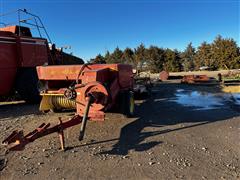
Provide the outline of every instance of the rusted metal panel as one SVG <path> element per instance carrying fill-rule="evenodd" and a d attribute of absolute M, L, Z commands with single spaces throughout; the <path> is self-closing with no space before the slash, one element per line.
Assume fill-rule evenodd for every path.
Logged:
<path fill-rule="evenodd" d="M 41 66 L 37 67 L 38 76 L 40 80 L 76 80 L 79 73 L 83 65 L 61 65 L 55 66 L 57 65 L 53 65 L 51 66 Z M 124 87 L 128 87 L 133 85 L 133 77 L 132 68 L 130 65 L 114 64 L 94 64 L 92 65 L 88 65 L 85 67 L 85 71 L 89 70 L 90 71 L 109 68 L 111 72 L 112 71 L 118 72 L 119 83 L 124 89 Z"/>
<path fill-rule="evenodd" d="M 7 95 L 13 87 L 14 82 L 16 75 L 17 69 L 17 65 L 18 65 L 16 60 L 17 58 L 16 43 L 16 39 L 13 35 L 13 34 L 0 31 L 0 95 Z"/>
<path fill-rule="evenodd" d="M 159 75 L 160 80 L 162 80 L 163 81 L 168 79 L 169 77 L 169 73 L 166 71 L 161 71 Z"/>
<path fill-rule="evenodd" d="M 47 40 L 43 39 L 33 38 L 20 38 L 19 40 L 21 52 L 22 59 L 21 66 L 24 67 L 32 67 L 40 65 L 44 65 L 43 64 L 48 62 L 48 53 L 47 48 L 48 50 Z"/>
<path fill-rule="evenodd" d="M 190 84 L 198 82 L 209 82 L 209 77 L 205 75 L 185 75 L 181 81 L 182 83 L 186 83 Z"/>
<path fill-rule="evenodd" d="M 16 33 L 17 29 L 17 26 L 6 26 L 8 27 L 4 27 L 0 28 L 0 31 L 4 31 L 14 33 Z"/>

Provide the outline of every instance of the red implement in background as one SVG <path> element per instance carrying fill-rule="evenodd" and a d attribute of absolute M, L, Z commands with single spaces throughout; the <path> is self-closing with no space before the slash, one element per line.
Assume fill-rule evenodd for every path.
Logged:
<path fill-rule="evenodd" d="M 181 83 L 185 83 L 190 84 L 201 82 L 199 83 L 209 82 L 209 77 L 205 75 L 185 75 L 181 81 Z"/>
<path fill-rule="evenodd" d="M 165 71 L 161 71 L 159 75 L 160 80 L 164 81 L 167 80 L 168 80 L 169 76 L 169 72 Z"/>

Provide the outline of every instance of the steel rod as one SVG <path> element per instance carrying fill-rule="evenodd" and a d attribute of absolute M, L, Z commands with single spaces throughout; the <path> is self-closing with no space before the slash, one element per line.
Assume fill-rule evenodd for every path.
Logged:
<path fill-rule="evenodd" d="M 94 100 L 94 98 L 91 94 L 87 97 L 89 98 L 86 106 L 84 114 L 82 120 L 81 129 L 80 127 L 79 141 L 83 140 L 84 135 L 86 127 L 88 116 L 89 110 L 93 100 Z"/>

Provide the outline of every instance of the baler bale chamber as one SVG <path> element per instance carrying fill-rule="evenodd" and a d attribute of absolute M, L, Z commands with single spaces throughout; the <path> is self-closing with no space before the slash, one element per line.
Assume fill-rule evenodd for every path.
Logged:
<path fill-rule="evenodd" d="M 50 110 L 55 111 L 70 109 L 76 109 L 77 115 L 82 116 L 84 115 L 84 111 L 88 101 L 88 97 L 90 96 L 94 99 L 89 109 L 88 117 L 92 120 L 96 120 L 100 121 L 104 120 L 105 115 L 105 111 L 112 109 L 113 107 L 117 107 L 121 112 L 127 116 L 133 115 L 134 109 L 133 84 L 133 77 L 132 68 L 130 65 L 122 64 L 85 64 L 83 65 L 61 65 L 56 66 L 52 65 L 48 66 L 38 66 L 37 71 L 40 82 L 40 91 L 42 98 L 40 106 L 40 110 L 45 112 Z"/>

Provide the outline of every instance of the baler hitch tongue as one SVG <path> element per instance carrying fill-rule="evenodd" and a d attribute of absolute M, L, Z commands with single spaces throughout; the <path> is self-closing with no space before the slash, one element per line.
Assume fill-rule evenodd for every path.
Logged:
<path fill-rule="evenodd" d="M 89 110 L 91 105 L 94 101 L 95 99 L 93 95 L 89 93 L 87 99 L 88 97 L 88 100 L 86 105 L 84 114 L 82 120 L 81 129 L 80 127 L 79 141 L 83 140 L 84 135 L 86 127 L 88 116 Z"/>
<path fill-rule="evenodd" d="M 87 98 L 87 102 L 82 120 L 79 115 L 75 116 L 68 121 L 62 122 L 61 118 L 59 118 L 59 124 L 55 126 L 51 127 L 50 128 L 50 123 L 46 124 L 44 123 L 34 130 L 26 135 L 23 134 L 23 131 L 15 131 L 2 142 L 3 145 L 8 145 L 12 144 L 14 145 L 8 149 L 10 150 L 23 150 L 25 146 L 26 145 L 31 142 L 39 138 L 55 132 L 57 132 L 59 136 L 60 140 L 61 148 L 63 150 L 65 150 L 64 129 L 74 126 L 78 124 L 82 123 L 80 130 L 79 139 L 80 141 L 83 140 L 84 135 L 85 131 L 89 112 L 91 104 L 95 102 L 95 97 L 90 93 L 89 93 L 86 98 Z"/>

